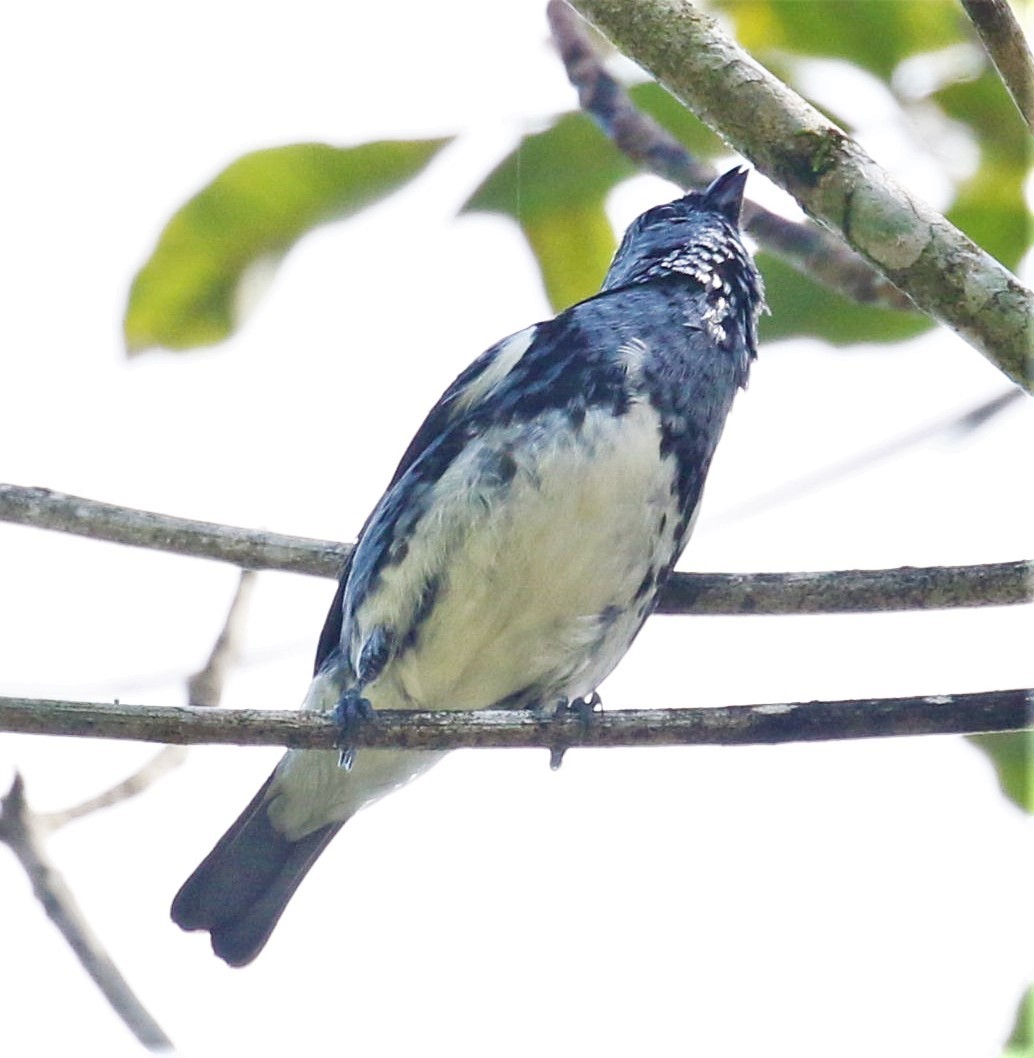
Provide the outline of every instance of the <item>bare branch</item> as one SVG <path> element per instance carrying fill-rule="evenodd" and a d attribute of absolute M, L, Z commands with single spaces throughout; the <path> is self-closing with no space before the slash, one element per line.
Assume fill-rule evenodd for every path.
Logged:
<path fill-rule="evenodd" d="M 29 876 L 36 895 L 88 973 L 101 990 L 117 1014 L 144 1045 L 153 1050 L 172 1050 L 172 1044 L 125 981 L 99 938 L 93 933 L 68 884 L 46 857 L 44 841 L 47 834 L 68 823 L 100 809 L 107 808 L 139 794 L 181 763 L 187 751 L 185 745 L 168 745 L 132 775 L 104 791 L 66 810 L 35 814 L 25 801 L 23 780 L 18 776 L 8 796 L 0 803 L 0 840 L 8 844 Z M 243 571 L 225 622 L 204 668 L 190 679 L 187 690 L 192 707 L 218 706 L 226 673 L 237 652 L 246 607 L 254 582 L 254 573 Z"/>
<path fill-rule="evenodd" d="M 699 188 L 709 183 L 717 174 L 711 165 L 697 161 L 677 139 L 651 117 L 638 109 L 622 86 L 607 72 L 582 19 L 562 0 L 550 0 L 546 8 L 552 36 L 572 85 L 577 89 L 580 105 L 601 127 L 617 148 L 637 164 L 685 188 Z"/>
<path fill-rule="evenodd" d="M 828 464 L 809 471 L 799 477 L 783 479 L 770 489 L 750 497 L 717 515 L 710 515 L 709 524 L 712 528 L 776 507 L 833 483 L 840 483 L 851 474 L 872 468 L 875 464 L 898 457 L 902 452 L 940 437 L 956 438 L 980 428 L 1016 400 L 1028 400 L 1025 393 L 1010 386 L 1006 391 L 973 407 L 961 415 L 957 413 L 926 423 Z"/>
<path fill-rule="evenodd" d="M 1020 26 L 1007 0 L 960 0 L 979 35 L 982 43 L 1027 125 L 1034 133 L 1034 61 Z"/>
<path fill-rule="evenodd" d="M 804 573 L 675 573 L 664 588 L 657 612 L 668 614 L 787 614 L 855 612 L 872 609 L 891 610 L 1018 604 L 1034 600 L 1034 564 L 1022 561 L 960 567 L 905 567 L 887 570 Z M 336 578 L 352 545 L 225 526 L 126 508 L 42 489 L 0 484 L 0 520 L 74 533 L 88 537 L 234 563 L 250 569 L 268 569 Z"/>
<path fill-rule="evenodd" d="M 114 806 L 143 792 L 156 782 L 179 766 L 185 758 L 187 752 L 185 746 L 166 746 L 132 774 L 104 791 L 66 809 L 34 814 L 39 834 L 48 834 L 71 822 L 102 809 Z"/>
<path fill-rule="evenodd" d="M 227 617 L 205 666 L 188 680 L 188 701 L 190 705 L 200 707 L 216 707 L 219 703 L 227 670 L 236 660 L 243 631 L 244 616 L 253 589 L 255 574 L 249 571 L 242 571 Z M 62 810 L 35 814 L 36 823 L 41 833 L 48 833 L 98 810 L 114 806 L 143 792 L 182 763 L 186 755 L 186 747 L 168 745 L 127 778 L 78 804 Z"/>
<path fill-rule="evenodd" d="M 553 716 L 534 711 L 382 711 L 356 733 L 355 744 L 361 747 L 423 749 L 546 747 L 596 747 L 705 744 L 754 744 L 944 733 L 958 734 L 1023 729 L 1033 723 L 1029 689 L 880 699 L 655 710 L 621 710 L 597 714 L 586 724 L 577 714 Z M 213 743 L 243 745 L 280 745 L 294 748 L 329 749 L 337 747 L 341 731 L 331 715 L 301 711 L 219 710 L 10 698 L 0 698 L 0 731 L 180 743 Z"/>
<path fill-rule="evenodd" d="M 34 815 L 26 803 L 23 779 L 17 775 L 10 790 L 0 801 L 0 840 L 11 849 L 29 876 L 35 893 L 49 917 L 75 952 L 81 963 L 116 1011 L 141 1043 L 151 1051 L 172 1051 L 173 1044 L 137 998 L 92 931 L 75 898 L 60 872 L 50 863 L 44 851 L 41 830 Z"/>
<path fill-rule="evenodd" d="M 823 572 L 727 574 L 676 574 L 668 581 L 656 612 L 663 614 L 750 614 L 755 615 L 883 612 L 1028 603 L 1034 599 L 1034 562 L 1019 561 L 956 567 L 903 567 L 881 570 L 847 570 Z"/>
<path fill-rule="evenodd" d="M 638 109 L 622 86 L 606 71 L 583 22 L 563 0 L 550 0 L 547 9 L 552 33 L 571 82 L 577 88 L 582 108 L 594 118 L 621 151 L 635 162 L 686 189 L 703 187 L 718 175 L 712 166 L 696 161 L 685 147 L 655 120 Z M 812 222 L 795 223 L 748 201 L 743 208 L 743 226 L 766 248 L 815 281 L 858 302 L 907 311 L 916 308 L 906 296 L 841 241 Z"/>
<path fill-rule="evenodd" d="M 206 707 L 216 707 L 220 702 L 227 672 L 237 659 L 243 634 L 244 620 L 254 589 L 255 572 L 243 569 L 223 627 L 218 636 L 205 666 L 188 679 L 188 703 L 193 706 Z"/>
<path fill-rule="evenodd" d="M 1028 392 L 1034 381 L 1031 360 L 1034 295 L 1005 268 L 927 205 L 900 186 L 848 136 L 752 58 L 686 0 L 574 0 L 572 5 L 743 155 L 795 197 L 808 214 L 834 230 L 925 312 L 955 331 Z"/>
<path fill-rule="evenodd" d="M 233 563 L 243 568 L 256 570 L 271 569 L 322 576 L 337 576 L 351 549 L 349 545 L 228 526 L 159 514 L 64 494 L 47 489 L 0 484 L 0 520 L 140 547 Z"/>

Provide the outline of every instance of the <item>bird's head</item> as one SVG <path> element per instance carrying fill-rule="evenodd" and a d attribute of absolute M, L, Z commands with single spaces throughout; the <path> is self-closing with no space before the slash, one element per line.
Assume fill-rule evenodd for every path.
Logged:
<path fill-rule="evenodd" d="M 718 177 L 703 192 L 693 191 L 674 201 L 652 208 L 637 218 L 628 229 L 615 256 L 602 287 L 606 291 L 674 274 L 689 275 L 706 285 L 727 262 L 750 262 L 739 238 L 739 218 L 747 172 L 737 167 Z"/>

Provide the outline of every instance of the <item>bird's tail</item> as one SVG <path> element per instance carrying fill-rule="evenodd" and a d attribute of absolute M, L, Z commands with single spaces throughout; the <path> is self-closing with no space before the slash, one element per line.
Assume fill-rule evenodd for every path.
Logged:
<path fill-rule="evenodd" d="M 259 954 L 300 882 L 343 823 L 330 823 L 293 842 L 275 830 L 268 816 L 266 794 L 274 775 L 270 776 L 236 821 L 179 890 L 170 909 L 173 921 L 185 930 L 209 930 L 213 951 L 232 966 L 246 965 Z"/>

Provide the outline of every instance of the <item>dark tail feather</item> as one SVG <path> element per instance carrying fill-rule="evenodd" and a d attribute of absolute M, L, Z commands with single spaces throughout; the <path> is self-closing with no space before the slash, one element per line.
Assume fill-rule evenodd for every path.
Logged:
<path fill-rule="evenodd" d="M 342 823 L 327 825 L 297 841 L 290 841 L 273 828 L 265 807 L 265 795 L 273 776 L 269 777 L 244 811 L 181 888 L 172 903 L 172 920 L 185 930 L 209 930 L 214 952 L 232 966 L 242 966 L 253 960 L 263 948 L 295 890 Z"/>

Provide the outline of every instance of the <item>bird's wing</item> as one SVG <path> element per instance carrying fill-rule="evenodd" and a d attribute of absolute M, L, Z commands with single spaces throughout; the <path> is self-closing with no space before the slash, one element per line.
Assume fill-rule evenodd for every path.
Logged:
<path fill-rule="evenodd" d="M 485 351 L 462 372 L 447 389 L 425 418 L 402 456 L 381 502 L 370 515 L 359 534 L 356 545 L 343 566 L 335 595 L 329 610 L 318 642 L 313 672 L 317 674 L 339 646 L 344 616 L 344 596 L 356 551 L 371 522 L 404 475 L 431 446 L 441 442 L 457 419 L 467 413 L 497 385 L 504 379 L 516 362 L 534 343 L 542 325 L 533 325 L 500 341 Z"/>
<path fill-rule="evenodd" d="M 546 322 L 535 324 L 506 338 L 486 351 L 456 379 L 429 413 L 406 450 L 387 489 L 363 527 L 354 556 L 328 616 L 317 663 L 324 664 L 347 631 L 345 627 L 368 596 L 384 570 L 402 561 L 417 522 L 436 500 L 436 485 L 459 458 L 470 459 L 475 450 L 485 456 L 481 469 L 486 482 L 495 474 L 507 472 L 505 453 L 498 467 L 492 467 L 493 441 L 502 431 L 532 423 L 551 413 L 569 415 L 575 423 L 593 406 L 621 414 L 628 401 L 628 381 L 621 366 L 610 353 L 617 341 L 610 330 L 602 338 L 598 318 L 609 314 L 599 302 L 612 300 L 604 296 L 589 313 L 585 302 Z M 411 585 L 413 616 L 420 612 L 421 594 L 434 590 L 431 576 L 425 583 Z"/>

